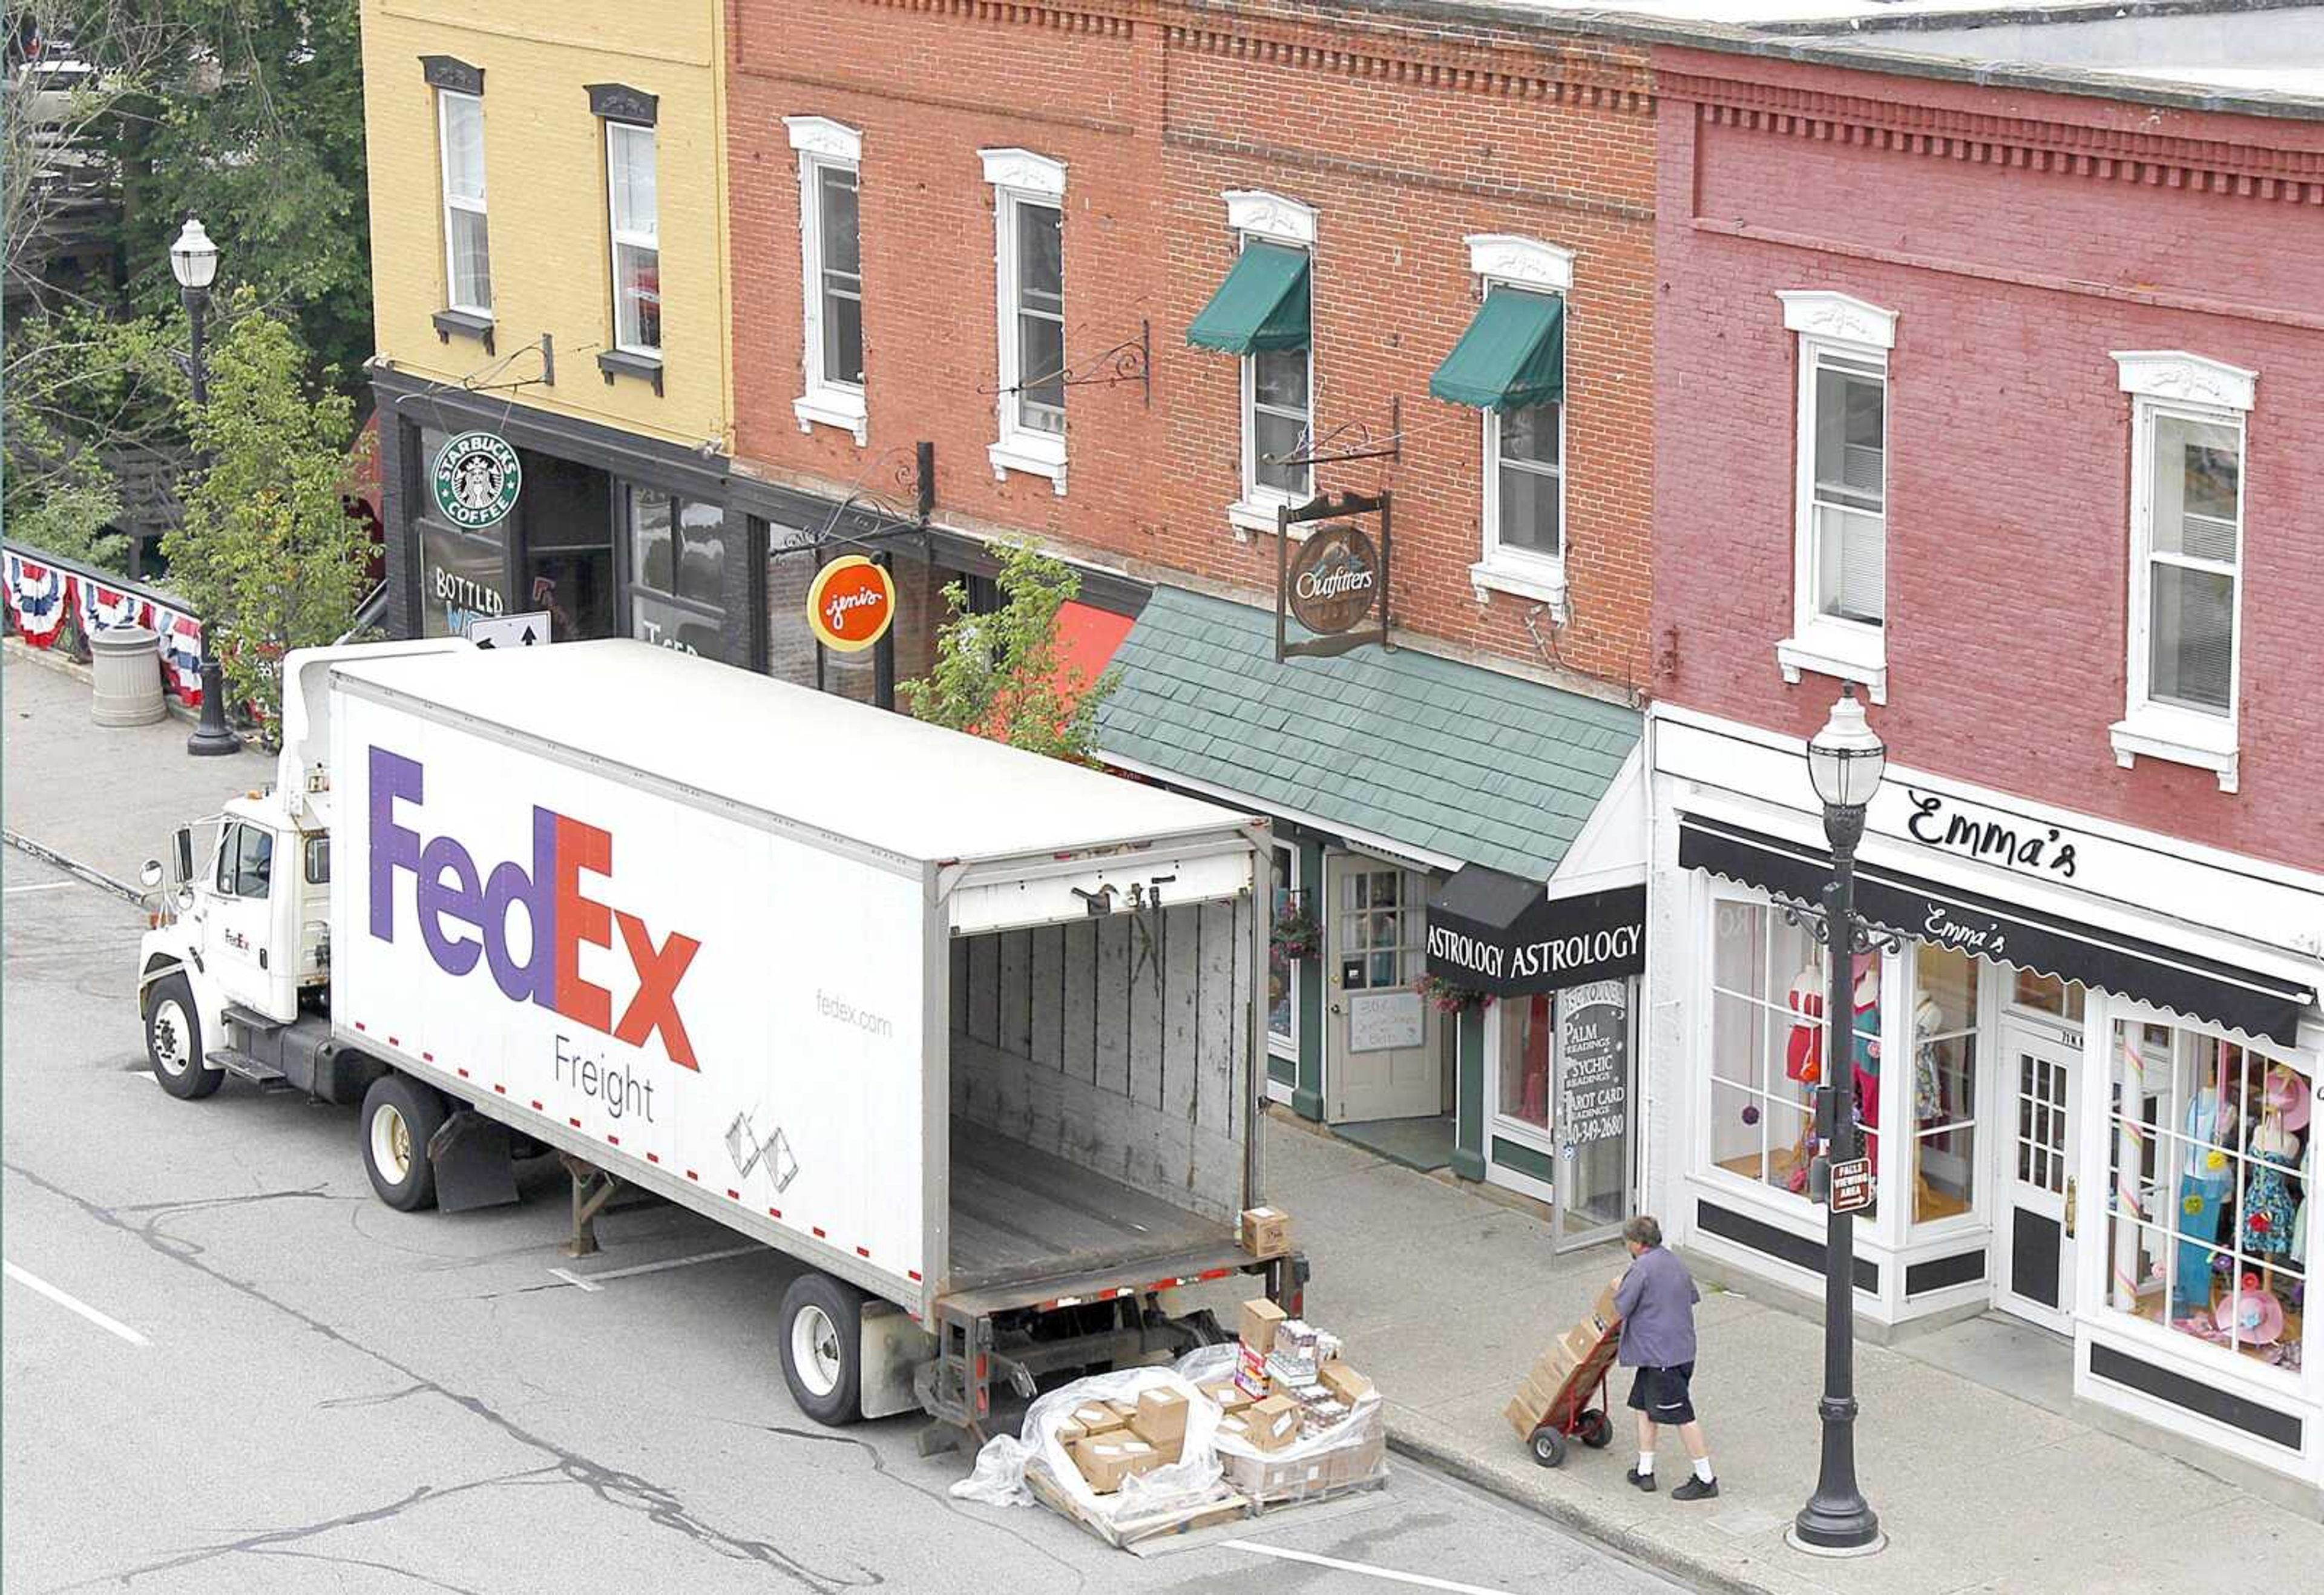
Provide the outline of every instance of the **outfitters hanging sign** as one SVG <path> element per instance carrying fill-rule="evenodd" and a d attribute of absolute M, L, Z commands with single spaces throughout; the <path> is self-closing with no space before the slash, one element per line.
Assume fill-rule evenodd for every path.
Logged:
<path fill-rule="evenodd" d="M 521 487 L 521 469 L 516 450 L 496 433 L 474 429 L 453 437 L 438 451 L 429 472 L 435 509 L 445 521 L 464 530 L 481 530 L 503 520 L 514 508 Z"/>
<path fill-rule="evenodd" d="M 1286 505 L 1277 511 L 1278 573 L 1276 637 L 1276 659 L 1334 655 L 1371 643 L 1389 648 L 1389 497 L 1385 492 L 1376 498 L 1352 494 L 1317 499 L 1296 509 Z M 1296 550 L 1292 552 L 1291 527 L 1318 522 Z M 1288 621 L 1295 621 L 1314 636 L 1295 641 L 1288 637 Z"/>

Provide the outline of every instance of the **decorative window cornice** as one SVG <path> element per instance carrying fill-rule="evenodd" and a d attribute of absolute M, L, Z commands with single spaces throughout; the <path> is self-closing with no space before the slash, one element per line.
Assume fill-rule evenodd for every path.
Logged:
<path fill-rule="evenodd" d="M 1841 293 L 1827 290 L 1777 291 L 1784 307 L 1784 322 L 1787 330 L 1886 350 L 1894 348 L 1896 313 Z"/>
<path fill-rule="evenodd" d="M 2255 406 L 2257 373 L 2182 351 L 2122 351 L 2109 355 L 2117 364 L 2120 390 L 2130 394 L 2214 406 L 2248 413 Z"/>
<path fill-rule="evenodd" d="M 658 97 L 624 84 L 599 83 L 586 86 L 593 115 L 606 120 L 651 127 L 656 124 L 658 117 Z"/>
<path fill-rule="evenodd" d="M 1299 201 L 1263 190 L 1228 190 L 1222 195 L 1227 207 L 1229 226 L 1233 230 L 1277 242 L 1312 248 L 1315 242 L 1317 210 Z"/>
<path fill-rule="evenodd" d="M 2165 135 L 2149 132 L 1925 105 L 1900 104 L 1821 90 L 1664 71 L 1656 87 L 1663 97 L 1696 104 L 1699 123 L 1987 166 L 2282 202 L 2324 205 L 2324 152 Z"/>
<path fill-rule="evenodd" d="M 1065 193 L 1066 168 L 1065 163 L 1021 148 L 1010 147 L 980 150 L 985 182 L 989 184 L 1060 200 Z"/>
<path fill-rule="evenodd" d="M 853 163 L 861 162 L 862 136 L 861 131 L 834 120 L 819 116 L 803 115 L 784 117 L 790 147 L 796 152 Z"/>
<path fill-rule="evenodd" d="M 1464 240 L 1469 251 L 1471 273 L 1489 280 L 1564 292 L 1572 290 L 1573 251 L 1521 235 L 1493 234 L 1467 235 Z"/>
<path fill-rule="evenodd" d="M 484 90 L 484 69 L 448 55 L 424 55 L 420 58 L 426 83 L 433 88 L 480 97 Z"/>

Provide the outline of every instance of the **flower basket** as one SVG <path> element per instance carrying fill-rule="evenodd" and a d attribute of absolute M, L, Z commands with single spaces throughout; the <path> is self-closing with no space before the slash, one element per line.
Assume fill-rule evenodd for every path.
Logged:
<path fill-rule="evenodd" d="M 1320 950 L 1321 931 L 1314 915 L 1303 903 L 1294 900 L 1284 907 L 1276 918 L 1271 932 L 1271 944 L 1277 954 L 1286 959 L 1295 961 L 1313 956 Z"/>
<path fill-rule="evenodd" d="M 1491 994 L 1480 990 L 1459 985 L 1433 974 L 1423 973 L 1416 983 L 1418 993 L 1441 1013 L 1457 1014 L 1490 1006 L 1494 1000 Z"/>

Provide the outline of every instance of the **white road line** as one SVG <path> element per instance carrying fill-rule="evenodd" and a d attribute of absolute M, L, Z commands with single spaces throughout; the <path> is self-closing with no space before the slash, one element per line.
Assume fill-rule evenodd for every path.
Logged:
<path fill-rule="evenodd" d="M 16 1280 L 59 1305 L 131 1344 L 142 1347 L 151 1345 L 146 1336 L 32 1275 L 12 1261 L 0 1263 L 7 1277 Z"/>
<path fill-rule="evenodd" d="M 547 1270 L 553 1276 L 586 1291 L 602 1290 L 604 1281 L 663 1271 L 766 1251 L 766 1247 L 752 1245 L 716 1250 L 681 1258 L 581 1275 L 562 1267 Z"/>
<path fill-rule="evenodd" d="M 1306 1563 L 1389 1581 L 1460 1595 L 1508 1595 L 1506 1590 L 1397 1571 L 1296 1550 L 1240 1540 L 1222 1541 L 1222 1547 L 1270 1557 Z"/>
<path fill-rule="evenodd" d="M 7 887 L 0 890 L 0 895 L 12 895 L 27 892 L 43 891 L 65 889 L 76 883 L 67 880 L 25 884 Z"/>

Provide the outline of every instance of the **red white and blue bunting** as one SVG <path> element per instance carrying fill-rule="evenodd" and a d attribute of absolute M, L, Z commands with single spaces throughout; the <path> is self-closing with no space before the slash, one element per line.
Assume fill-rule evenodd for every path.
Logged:
<path fill-rule="evenodd" d="M 133 591 L 110 585 L 97 577 L 10 551 L 5 556 L 5 604 L 14 629 L 28 645 L 46 650 L 55 645 L 68 616 L 76 616 L 85 634 L 128 625 L 143 625 L 157 633 L 158 660 L 168 692 L 189 707 L 200 705 L 199 662 L 202 630 L 197 619 Z"/>

